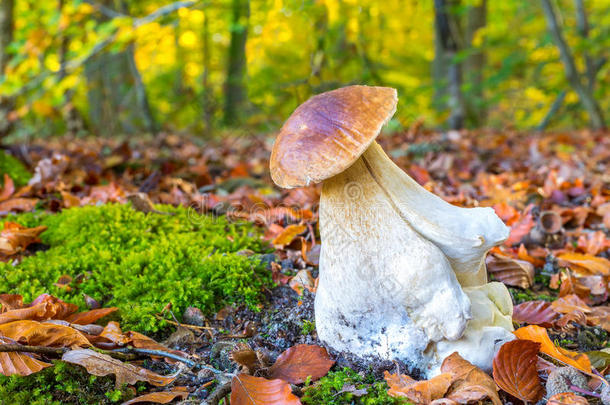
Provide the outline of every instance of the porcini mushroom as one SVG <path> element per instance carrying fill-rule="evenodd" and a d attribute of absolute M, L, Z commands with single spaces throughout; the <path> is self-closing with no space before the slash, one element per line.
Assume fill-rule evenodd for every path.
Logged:
<path fill-rule="evenodd" d="M 461 338 L 468 326 L 467 340 L 460 345 L 460 353 L 466 358 L 477 357 L 484 368 L 490 368 L 495 340 L 509 339 L 511 325 L 496 321 L 511 312 L 513 307 L 498 309 L 497 302 L 511 301 L 504 285 L 491 288 L 492 293 L 478 294 L 472 291 L 488 287 L 484 259 L 487 250 L 507 239 L 508 230 L 491 208 L 463 208 L 451 205 L 423 188 L 392 162 L 375 141 L 382 127 L 394 114 L 397 103 L 396 90 L 384 87 L 350 86 L 314 96 L 297 108 L 281 129 L 273 148 L 270 162 L 271 176 L 278 186 L 290 188 L 323 182 L 319 213 L 322 244 L 320 260 L 320 278 L 315 300 L 316 328 L 320 339 L 334 349 L 358 355 L 402 360 L 421 370 L 433 372 L 440 362 L 439 355 Z M 471 309 L 470 294 L 476 295 L 477 306 L 486 306 L 489 310 Z M 474 314 L 483 314 L 479 322 L 468 322 Z M 473 341 L 488 347 L 470 347 Z M 443 347 L 437 353 L 436 342 Z M 461 287 L 469 287 L 468 295 Z"/>

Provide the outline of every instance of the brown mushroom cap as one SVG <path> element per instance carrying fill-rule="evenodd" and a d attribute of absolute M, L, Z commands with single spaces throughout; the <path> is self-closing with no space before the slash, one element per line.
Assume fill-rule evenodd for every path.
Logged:
<path fill-rule="evenodd" d="M 397 102 L 397 93 L 395 89 L 385 87 L 357 86 L 345 87 L 314 96 L 298 107 L 284 124 L 280 131 L 273 148 L 270 161 L 271 177 L 277 185 L 284 188 L 298 187 L 320 182 L 342 172 L 353 164 L 377 137 L 382 127 L 395 113 Z"/>

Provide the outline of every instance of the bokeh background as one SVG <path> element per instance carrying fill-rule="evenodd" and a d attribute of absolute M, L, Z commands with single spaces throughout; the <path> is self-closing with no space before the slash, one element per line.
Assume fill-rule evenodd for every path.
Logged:
<path fill-rule="evenodd" d="M 418 124 L 443 128 L 482 127 L 523 129 L 604 127 L 610 107 L 610 1 L 606 0 L 382 0 L 223 0 L 170 2 L 158 0 L 0 0 L 0 133 L 5 139 L 35 137 L 67 133 L 105 135 L 179 131 L 211 137 L 229 128 L 246 128 L 258 131 L 275 131 L 297 105 L 316 93 L 353 83 L 397 87 L 401 99 L 396 117 L 390 124 L 391 129 Z"/>

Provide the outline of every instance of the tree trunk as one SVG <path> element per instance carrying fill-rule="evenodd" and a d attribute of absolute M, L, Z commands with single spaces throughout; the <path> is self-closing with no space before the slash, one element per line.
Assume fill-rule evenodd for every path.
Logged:
<path fill-rule="evenodd" d="M 5 69 L 9 61 L 8 46 L 13 41 L 14 19 L 14 0 L 0 0 L 0 76 L 4 75 Z M 12 109 L 13 100 L 0 95 L 0 138 L 6 135 L 10 132 L 12 125 L 8 119 L 8 115 Z"/>
<path fill-rule="evenodd" d="M 542 7 L 549 32 L 560 52 L 560 58 L 563 65 L 567 79 L 571 86 L 577 94 L 583 107 L 587 112 L 589 116 L 591 126 L 595 129 L 600 129 L 605 128 L 605 124 L 603 114 L 589 87 L 583 84 L 571 51 L 563 36 L 550 0 L 541 0 Z"/>
<path fill-rule="evenodd" d="M 469 96 L 467 100 L 467 110 L 469 121 L 475 126 L 480 126 L 484 124 L 486 115 L 486 111 L 484 93 L 484 75 L 483 73 L 486 61 L 485 52 L 479 49 L 467 58 L 465 62 L 465 72 L 466 80 L 470 87 Z M 466 34 L 465 42 L 467 46 L 473 47 L 473 40 L 474 36 L 478 30 L 485 27 L 487 16 L 487 4 L 486 0 L 481 0 L 480 4 L 469 8 L 467 18 L 465 36 Z"/>
<path fill-rule="evenodd" d="M 449 127 L 453 129 L 460 129 L 464 126 L 465 108 L 465 104 L 463 94 L 461 89 L 462 83 L 462 68 L 461 63 L 455 61 L 455 57 L 458 51 L 461 47 L 460 23 L 458 18 L 451 12 L 450 7 L 459 4 L 459 0 L 434 0 L 435 16 L 435 31 L 438 43 L 436 49 L 439 54 L 437 57 L 437 65 L 443 61 L 447 67 L 446 74 L 447 91 L 448 99 L 447 104 L 450 110 L 450 115 L 448 121 Z"/>
<path fill-rule="evenodd" d="M 225 98 L 224 121 L 226 125 L 232 125 L 237 123 L 240 111 L 245 103 L 247 97 L 245 86 L 246 58 L 246 47 L 249 13 L 249 0 L 232 0 L 232 13 L 231 36 L 228 60 L 225 91 Z"/>
<path fill-rule="evenodd" d="M 205 13 L 204 17 L 203 32 L 203 74 L 202 78 L 203 90 L 203 112 L 206 136 L 211 137 L 213 132 L 212 123 L 213 110 L 212 99 L 212 89 L 209 81 L 209 77 L 211 65 L 210 32 L 209 34 L 209 13 Z"/>

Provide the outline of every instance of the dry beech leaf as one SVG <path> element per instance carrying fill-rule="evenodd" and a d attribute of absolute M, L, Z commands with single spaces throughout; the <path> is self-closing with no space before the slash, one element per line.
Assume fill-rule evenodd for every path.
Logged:
<path fill-rule="evenodd" d="M 5 212 L 20 211 L 25 212 L 32 211 L 38 202 L 39 200 L 35 198 L 13 198 L 8 200 L 0 202 L 0 212 Z"/>
<path fill-rule="evenodd" d="M 297 274 L 291 278 L 288 284 L 297 294 L 302 295 L 304 288 L 313 293 L 315 292 L 315 281 L 311 274 L 309 270 L 305 269 L 297 272 Z"/>
<path fill-rule="evenodd" d="M 67 321 L 74 324 L 85 325 L 93 323 L 106 316 L 118 310 L 118 307 L 110 307 L 108 308 L 101 308 L 83 312 L 73 314 L 67 317 L 66 320 Z"/>
<path fill-rule="evenodd" d="M 166 404 L 171 402 L 177 398 L 183 400 L 187 398 L 189 393 L 186 391 L 185 387 L 176 387 L 170 391 L 154 392 L 142 395 L 125 402 L 121 405 L 129 405 L 137 403 L 149 402 L 154 403 Z"/>
<path fill-rule="evenodd" d="M 86 347 L 90 346 L 88 339 L 80 332 L 72 328 L 62 325 L 25 320 L 7 323 L 0 325 L 0 335 L 14 340 L 21 344 L 37 346 L 58 347 L 62 347 L 81 346 Z"/>
<path fill-rule="evenodd" d="M 280 246 L 284 246 L 290 244 L 296 236 L 308 229 L 305 225 L 294 225 L 294 224 L 286 227 L 272 242 L 273 245 Z"/>
<path fill-rule="evenodd" d="M 27 228 L 17 223 L 11 222 L 5 222 L 4 227 L 0 232 L 0 254 L 8 256 L 13 255 L 23 250 L 32 243 L 40 242 L 39 235 L 47 229 L 46 225 L 33 228 Z"/>
<path fill-rule="evenodd" d="M 0 294 L 0 314 L 14 309 L 18 309 L 23 307 L 23 300 L 21 295 L 17 294 Z"/>
<path fill-rule="evenodd" d="M 528 213 L 524 215 L 515 223 L 511 225 L 510 233 L 508 238 L 505 242 L 505 245 L 510 246 L 521 242 L 521 241 L 531 230 L 535 225 L 535 223 L 532 217 L 531 213 Z"/>
<path fill-rule="evenodd" d="M 598 326 L 606 330 L 606 331 L 610 331 L 610 306 L 600 306 L 591 308 L 591 312 L 587 316 L 587 323 L 594 326 Z"/>
<path fill-rule="evenodd" d="M 51 364 L 38 360 L 28 353 L 18 352 L 0 352 L 0 374 L 8 376 L 14 375 L 25 376 L 35 373 L 47 367 L 53 366 Z M 15 342 L 0 337 L 0 344 L 10 344 Z"/>
<path fill-rule="evenodd" d="M 513 286 L 520 287 L 525 289 L 530 287 L 533 283 L 534 279 L 534 267 L 532 263 L 522 260 L 514 259 L 507 256 L 496 254 L 492 254 L 487 257 L 486 262 L 488 271 L 498 280 L 509 286 Z"/>
<path fill-rule="evenodd" d="M 102 332 L 99 336 L 103 337 L 120 346 L 123 346 L 129 343 L 129 339 L 123 333 L 120 326 L 117 322 L 111 321 L 106 326 Z"/>
<path fill-rule="evenodd" d="M 519 339 L 530 340 L 541 344 L 540 351 L 545 354 L 558 360 L 564 363 L 572 366 L 588 374 L 591 374 L 591 364 L 589 359 L 586 354 L 571 351 L 558 347 L 556 347 L 550 339 L 545 328 L 535 325 L 531 325 L 517 329 L 514 333 Z"/>
<path fill-rule="evenodd" d="M 334 363 L 328 354 L 325 348 L 316 345 L 300 344 L 287 349 L 280 355 L 273 366 L 269 370 L 269 374 L 270 378 L 278 378 L 286 381 L 292 384 L 301 384 L 311 375 L 311 381 L 315 381 L 326 375 Z"/>
<path fill-rule="evenodd" d="M 567 314 L 575 312 L 581 312 L 586 314 L 591 312 L 591 308 L 581 299 L 577 295 L 573 294 L 569 294 L 558 299 L 551 304 L 552 309 L 558 313 Z"/>
<path fill-rule="evenodd" d="M 0 201 L 4 201 L 8 199 L 14 193 L 15 189 L 14 183 L 10 176 L 8 174 L 4 173 L 4 186 L 1 190 L 0 195 Z"/>
<path fill-rule="evenodd" d="M 493 377 L 497 385 L 506 392 L 526 402 L 537 402 L 541 397 L 544 391 L 539 378 L 537 370 L 537 357 L 540 346 L 540 343 L 524 340 L 515 340 L 503 344 L 493 359 Z"/>
<path fill-rule="evenodd" d="M 164 386 L 174 381 L 178 374 L 167 376 L 163 376 L 146 369 L 130 364 L 124 363 L 107 355 L 88 349 L 81 349 L 79 350 L 72 350 L 67 352 L 62 356 L 62 360 L 67 362 L 85 367 L 90 374 L 98 376 L 105 376 L 111 374 L 116 375 L 116 386 L 118 387 L 124 384 L 132 385 L 140 381 L 144 381 L 156 386 Z"/>
<path fill-rule="evenodd" d="M 563 393 L 559 393 L 554 395 L 547 401 L 547 405 L 589 405 L 588 401 L 583 397 L 576 394 L 572 392 L 567 392 Z"/>
<path fill-rule="evenodd" d="M 285 381 L 278 379 L 268 380 L 264 378 L 251 376 L 246 374 L 240 374 L 232 378 L 230 401 L 231 405 L 300 405 L 301 403 L 298 397 L 292 394 L 290 385 Z"/>
<path fill-rule="evenodd" d="M 428 405 L 434 400 L 442 398 L 449 388 L 452 382 L 452 375 L 448 373 L 441 374 L 429 380 L 417 381 L 407 375 L 391 374 L 387 371 L 384 371 L 384 378 L 389 387 L 388 391 L 388 395 L 396 398 L 400 397 L 409 399 L 417 404 L 423 404 Z"/>
<path fill-rule="evenodd" d="M 456 352 L 454 352 L 444 360 L 441 366 L 441 372 L 451 374 L 452 378 L 452 384 L 449 391 L 446 395 L 446 398 L 453 400 L 461 404 L 469 403 L 472 401 L 479 401 L 485 398 L 489 398 L 496 405 L 501 405 L 502 403 L 498 395 L 496 385 L 492 378 L 487 374 L 463 358 Z"/>
<path fill-rule="evenodd" d="M 513 321 L 521 323 L 540 325 L 544 327 L 550 327 L 559 316 L 552 308 L 549 302 L 539 300 L 537 301 L 528 301 L 515 306 L 513 309 Z"/>
<path fill-rule="evenodd" d="M 566 266 L 578 273 L 585 273 L 581 275 L 599 275 L 610 276 L 610 260 L 607 259 L 586 254 L 574 253 L 564 253 L 557 256 L 558 261 L 560 266 Z"/>

